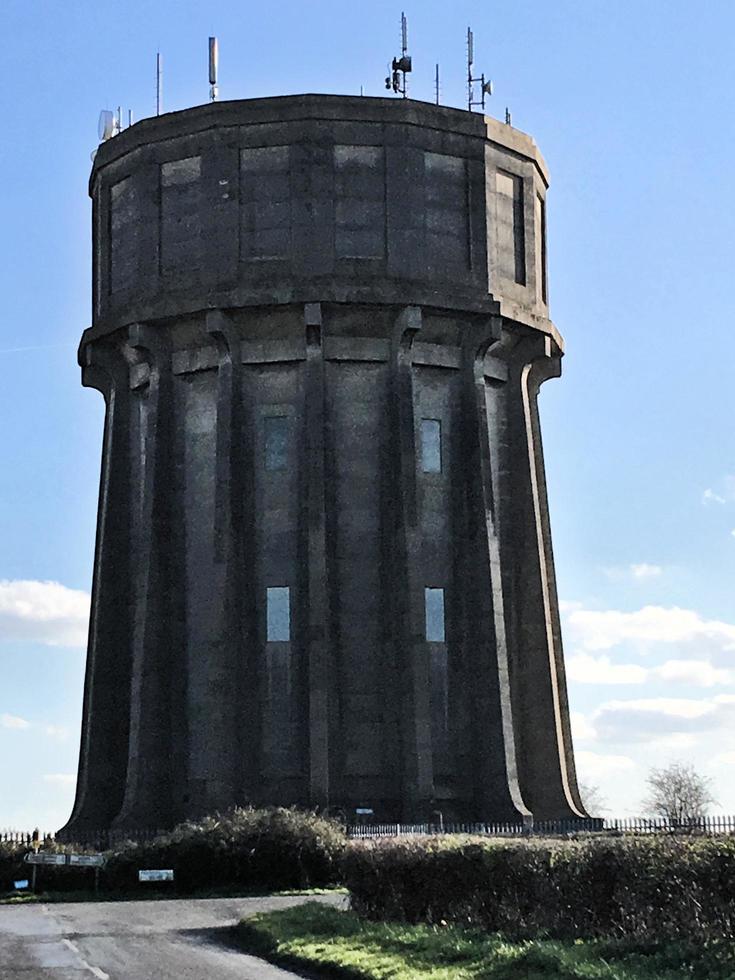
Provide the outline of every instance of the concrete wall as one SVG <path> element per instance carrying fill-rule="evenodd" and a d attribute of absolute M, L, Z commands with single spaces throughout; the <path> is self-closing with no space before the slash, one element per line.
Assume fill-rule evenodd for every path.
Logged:
<path fill-rule="evenodd" d="M 479 116 L 408 101 L 308 96 L 213 105 L 144 121 L 100 147 L 91 179 L 95 235 L 95 318 L 80 347 L 85 382 L 105 392 L 108 407 L 78 799 L 66 835 L 79 828 L 159 826 L 236 803 L 295 803 L 345 811 L 370 806 L 378 819 L 415 819 L 439 808 L 449 819 L 559 817 L 581 811 L 574 777 L 536 402 L 539 383 L 558 370 L 561 340 L 547 317 L 538 208 L 547 184 L 545 166 L 530 138 Z M 268 634 L 266 590 L 289 589 L 288 637 Z M 428 636 L 425 589 L 443 589 L 444 635 Z M 441 426 L 440 465 L 424 466 L 421 420 Z"/>

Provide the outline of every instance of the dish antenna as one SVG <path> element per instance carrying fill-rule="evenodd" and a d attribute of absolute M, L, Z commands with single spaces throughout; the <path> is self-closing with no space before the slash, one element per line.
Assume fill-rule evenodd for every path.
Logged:
<path fill-rule="evenodd" d="M 110 110 L 101 110 L 98 122 L 98 135 L 100 142 L 106 141 L 119 133 L 120 129 L 118 121 L 114 112 Z"/>
<path fill-rule="evenodd" d="M 217 38 L 210 36 L 208 40 L 209 52 L 209 72 L 210 94 L 210 101 L 215 102 L 218 97 L 218 43 Z"/>
<path fill-rule="evenodd" d="M 386 77 L 385 82 L 386 89 L 392 89 L 394 93 L 401 94 L 403 98 L 407 98 L 407 74 L 412 71 L 412 61 L 411 56 L 407 54 L 407 21 L 404 13 L 402 11 L 401 18 L 402 52 L 400 58 L 393 58 L 391 65 L 390 74 Z"/>
<path fill-rule="evenodd" d="M 474 51 L 474 38 L 472 30 L 468 26 L 467 33 L 467 71 L 468 93 L 468 110 L 471 112 L 474 106 L 481 106 L 484 113 L 486 96 L 491 96 L 493 93 L 493 88 L 492 81 L 488 80 L 486 81 L 484 73 L 478 77 L 473 75 Z M 481 86 L 479 100 L 475 100 L 474 93 L 474 83 L 480 82 Z"/>

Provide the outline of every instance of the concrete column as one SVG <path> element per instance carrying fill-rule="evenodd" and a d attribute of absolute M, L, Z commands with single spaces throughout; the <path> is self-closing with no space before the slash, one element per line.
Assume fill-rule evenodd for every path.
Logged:
<path fill-rule="evenodd" d="M 131 363 L 131 398 L 145 399 L 145 406 L 138 402 L 141 418 L 140 445 L 130 449 L 138 454 L 139 485 L 132 495 L 139 503 L 132 516 L 133 539 L 132 556 L 133 576 L 132 659 L 128 766 L 123 806 L 113 824 L 113 830 L 169 826 L 171 815 L 171 749 L 172 651 L 177 648 L 180 631 L 171 615 L 173 594 L 177 586 L 172 574 L 173 563 L 170 520 L 173 483 L 170 461 L 171 374 L 170 353 L 162 333 L 142 324 L 133 324 L 128 331 L 128 351 Z"/>
<path fill-rule="evenodd" d="M 307 548 L 308 552 L 308 682 L 309 750 L 309 801 L 311 806 L 327 809 L 330 803 L 330 691 L 333 666 L 332 661 L 331 620 L 329 603 L 326 528 L 325 435 L 325 373 L 322 340 L 322 312 L 320 303 L 307 303 L 304 309 L 304 322 L 306 331 L 305 450 Z"/>
<path fill-rule="evenodd" d="M 530 821 L 531 815 L 525 804 L 519 787 L 508 655 L 506 613 L 500 547 L 497 522 L 500 499 L 498 470 L 501 462 L 501 425 L 507 368 L 488 354 L 501 337 L 501 317 L 493 317 L 483 323 L 469 326 L 463 339 L 463 364 L 466 447 L 466 476 L 469 495 L 469 548 L 472 560 L 464 566 L 470 577 L 462 586 L 473 599 L 467 605 L 471 621 L 466 623 L 465 660 L 476 667 L 474 686 L 477 763 L 475 783 L 478 814 L 503 814 L 505 819 Z"/>
<path fill-rule="evenodd" d="M 106 405 L 95 551 L 89 638 L 84 694 L 84 714 L 75 805 L 68 823 L 57 835 L 61 839 L 71 839 L 107 828 L 122 804 L 127 763 L 131 654 L 130 634 L 132 611 L 129 557 L 129 412 L 128 367 L 119 351 L 113 347 L 89 344 L 81 352 L 83 385 L 97 389 L 104 395 Z"/>
<path fill-rule="evenodd" d="M 431 667 L 425 636 L 424 588 L 416 481 L 417 455 L 412 369 L 413 342 L 422 325 L 422 310 L 418 307 L 406 307 L 400 313 L 394 326 L 392 342 L 392 417 L 396 490 L 395 507 L 396 561 L 391 572 L 395 581 L 394 629 L 401 647 L 397 650 L 399 669 L 402 679 L 402 743 L 404 820 L 428 819 L 434 795 L 431 725 Z"/>
<path fill-rule="evenodd" d="M 208 632 L 200 649 L 189 651 L 195 662 L 189 662 L 187 672 L 191 682 L 198 680 L 197 691 L 188 697 L 197 697 L 201 731 L 189 731 L 189 748 L 186 759 L 192 796 L 199 797 L 197 810 L 211 812 L 231 806 L 243 799 L 244 768 L 247 761 L 246 737 L 249 727 L 244 702 L 245 673 L 243 669 L 244 649 L 241 613 L 243 547 L 242 536 L 242 449 L 240 443 L 241 415 L 241 363 L 239 337 L 229 318 L 218 309 L 206 313 L 205 329 L 215 342 L 218 360 L 216 399 L 216 448 L 214 494 L 214 539 L 207 553 L 212 564 L 200 572 L 210 577 L 210 589 L 215 599 L 195 635 Z M 196 790 L 203 778 L 207 786 Z M 189 519 L 196 525 L 196 513 Z"/>
<path fill-rule="evenodd" d="M 586 816 L 577 788 L 568 718 L 568 707 L 551 539 L 538 406 L 538 393 L 542 381 L 560 374 L 560 352 L 550 337 L 527 338 L 511 355 L 511 383 L 514 387 L 513 414 L 516 471 L 514 475 L 515 535 L 520 565 L 516 579 L 516 596 L 519 642 L 517 658 L 517 692 L 522 750 L 521 783 L 524 796 L 537 819 Z"/>

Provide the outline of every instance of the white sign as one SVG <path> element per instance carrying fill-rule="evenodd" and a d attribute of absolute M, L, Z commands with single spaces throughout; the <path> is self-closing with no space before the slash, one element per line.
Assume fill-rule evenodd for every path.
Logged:
<path fill-rule="evenodd" d="M 139 882 L 154 881 L 174 881 L 174 871 L 171 869 L 158 869 L 156 870 L 139 870 L 138 874 Z"/>
<path fill-rule="evenodd" d="M 29 881 L 26 879 L 22 880 L 16 881 L 15 880 L 14 885 L 15 890 L 21 890 L 28 889 L 29 885 Z"/>
<path fill-rule="evenodd" d="M 54 865 L 58 866 L 67 864 L 67 855 L 43 852 L 30 853 L 25 856 L 25 862 L 30 864 L 43 865 Z"/>
<path fill-rule="evenodd" d="M 356 814 L 361 815 L 373 815 L 374 811 L 372 808 L 356 808 Z"/>
<path fill-rule="evenodd" d="M 71 854 L 68 862 L 70 866 L 99 867 L 104 864 L 104 856 L 100 854 L 83 855 Z"/>

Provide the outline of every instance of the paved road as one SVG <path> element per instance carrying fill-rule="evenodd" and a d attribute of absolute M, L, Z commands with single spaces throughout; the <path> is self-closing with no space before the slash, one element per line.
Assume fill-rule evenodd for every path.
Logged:
<path fill-rule="evenodd" d="M 312 899 L 340 905 L 345 900 L 340 896 L 321 896 L 317 898 L 286 897 L 53 904 L 45 905 L 0 906 L 0 980 L 123 980 L 288 980 L 296 975 L 239 952 L 228 944 L 228 929 L 244 915 L 289 907 Z"/>

